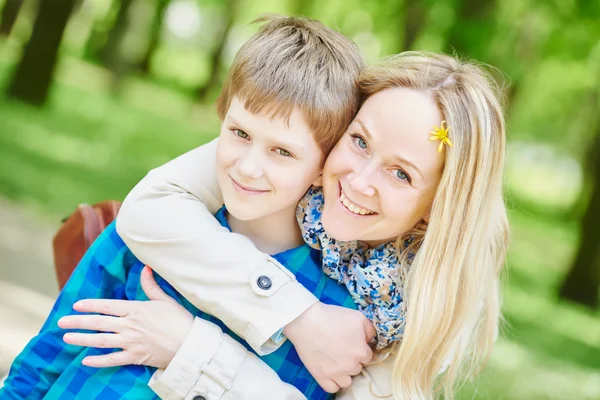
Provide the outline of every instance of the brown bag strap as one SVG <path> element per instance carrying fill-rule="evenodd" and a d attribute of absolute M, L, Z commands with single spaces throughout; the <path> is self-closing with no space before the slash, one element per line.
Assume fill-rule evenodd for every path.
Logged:
<path fill-rule="evenodd" d="M 111 209 L 111 214 L 113 217 L 117 215 L 119 211 L 121 206 L 121 202 L 112 200 L 114 201 L 112 201 L 109 202 Z M 104 219 L 103 220 L 104 222 Z"/>
<path fill-rule="evenodd" d="M 80 204 L 75 211 L 69 217 L 64 220 L 62 225 L 53 238 L 53 248 L 56 273 L 60 288 L 62 288 L 69 278 L 71 274 L 87 250 L 106 227 L 106 226 L 114 221 L 121 205 L 119 201 L 109 200 L 91 206 L 87 204 Z"/>
<path fill-rule="evenodd" d="M 84 237 L 86 248 L 88 248 L 106 227 L 102 217 L 98 215 L 96 211 L 93 207 L 89 205 L 84 203 L 79 205 L 78 208 L 80 211 L 84 221 Z"/>

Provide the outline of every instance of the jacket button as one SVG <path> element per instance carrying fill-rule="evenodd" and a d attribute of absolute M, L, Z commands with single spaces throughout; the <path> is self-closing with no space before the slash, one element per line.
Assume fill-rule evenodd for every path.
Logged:
<path fill-rule="evenodd" d="M 203 396 L 199 395 L 200 396 L 196 396 L 192 399 L 195 400 L 205 400 L 207 399 Z"/>
<path fill-rule="evenodd" d="M 258 278 L 257 283 L 258 287 L 264 290 L 267 290 L 271 288 L 272 286 L 272 282 L 270 278 L 266 276 L 263 275 Z"/>

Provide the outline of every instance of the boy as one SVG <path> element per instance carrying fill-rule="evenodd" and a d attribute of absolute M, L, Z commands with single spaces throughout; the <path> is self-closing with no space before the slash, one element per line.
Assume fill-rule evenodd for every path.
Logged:
<path fill-rule="evenodd" d="M 323 276 L 317 254 L 303 243 L 295 218 L 296 204 L 319 175 L 324 159 L 350 122 L 358 106 L 357 78 L 363 63 L 356 49 L 346 38 L 315 21 L 295 18 L 274 18 L 243 46 L 237 55 L 217 104 L 222 124 L 216 162 L 217 176 L 227 210 L 222 210 L 216 215 L 223 226 L 248 237 L 262 250 L 275 255 L 274 259 L 293 272 L 305 271 L 297 277 L 320 299 L 339 305 L 353 306 L 352 298 L 332 280 L 316 285 Z M 62 331 L 56 327 L 57 320 L 70 313 L 74 303 L 82 298 L 147 299 L 140 288 L 140 276 L 143 266 L 124 245 L 112 224 L 91 247 L 61 293 L 52 312 L 41 331 L 28 345 L 15 361 L 4 387 L 0 392 L 0 398 L 126 398 L 135 399 L 153 397 L 147 384 L 156 368 L 140 366 L 96 369 L 81 366 L 81 360 L 86 356 L 110 353 L 112 349 L 94 349 L 69 346 L 62 341 Z M 327 396 L 302 366 L 292 345 L 288 341 L 264 359 L 279 375 L 282 380 L 293 385 L 307 397 L 318 398 Z M 203 318 L 210 318 L 189 304 L 163 280 L 159 279 L 161 287 L 189 310 Z M 273 282 L 260 278 L 257 284 L 267 291 Z"/>

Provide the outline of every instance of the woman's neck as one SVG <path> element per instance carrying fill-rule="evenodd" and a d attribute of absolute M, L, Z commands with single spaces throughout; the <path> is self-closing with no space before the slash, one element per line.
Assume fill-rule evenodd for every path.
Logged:
<path fill-rule="evenodd" d="M 259 250 L 265 253 L 273 255 L 299 246 L 304 243 L 296 218 L 296 206 L 253 220 L 239 220 L 227 212 L 227 220 L 233 232 L 241 234 L 249 238 Z"/>

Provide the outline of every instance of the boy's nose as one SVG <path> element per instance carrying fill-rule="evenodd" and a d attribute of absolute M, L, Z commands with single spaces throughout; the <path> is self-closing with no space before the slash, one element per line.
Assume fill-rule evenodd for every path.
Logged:
<path fill-rule="evenodd" d="M 238 170 L 241 176 L 252 179 L 259 179 L 263 177 L 263 169 L 258 155 L 250 153 L 243 156 L 238 160 L 237 165 Z"/>

